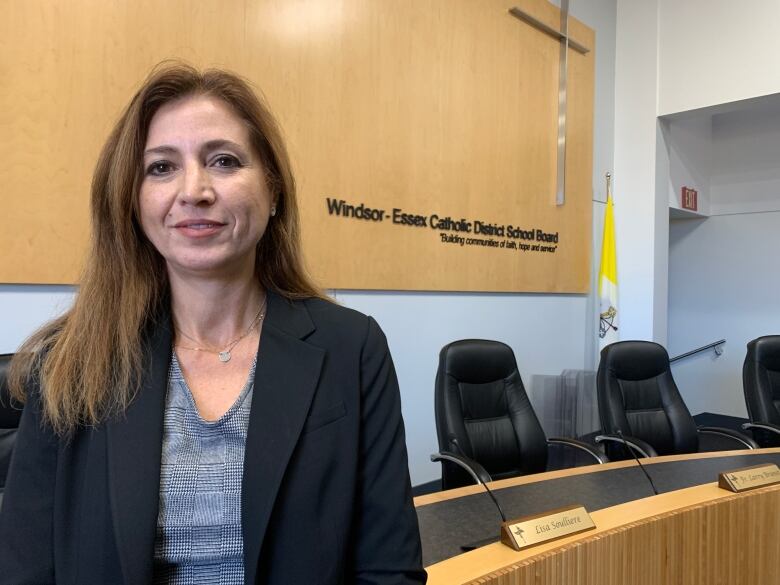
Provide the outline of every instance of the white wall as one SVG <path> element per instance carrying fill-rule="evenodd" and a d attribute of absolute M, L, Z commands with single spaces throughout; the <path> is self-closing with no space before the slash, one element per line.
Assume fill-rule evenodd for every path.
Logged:
<path fill-rule="evenodd" d="M 780 209 L 780 100 L 747 110 L 716 115 L 712 119 L 712 146 L 713 168 L 711 176 L 711 213 L 716 214 L 772 211 Z"/>
<path fill-rule="evenodd" d="M 478 337 L 502 340 L 514 348 L 524 380 L 528 384 L 534 374 L 555 375 L 566 369 L 593 369 L 595 361 L 597 321 L 595 303 L 591 295 L 416 293 L 337 291 L 335 297 L 343 304 L 373 315 L 386 332 L 400 381 L 412 480 L 415 484 L 439 478 L 439 466 L 429 462 L 429 454 L 438 450 L 433 412 L 433 389 L 439 351 L 444 344 L 459 338 Z M 604 174 L 613 168 L 615 25 L 616 0 L 575 0 L 571 6 L 572 14 L 597 31 L 594 127 L 594 199 L 603 201 L 605 197 Z M 38 326 L 68 306 L 73 294 L 71 287 L 32 287 L 0 285 L 0 351 L 10 352 Z M 602 205 L 594 202 L 594 251 L 600 248 Z"/>
<path fill-rule="evenodd" d="M 746 110 L 717 114 L 711 118 L 711 144 L 693 144 L 689 146 L 710 150 L 712 166 L 709 175 L 712 214 L 707 220 L 672 221 L 670 236 L 670 255 L 669 352 L 675 355 L 722 338 L 727 340 L 724 354 L 718 358 L 711 352 L 687 359 L 674 366 L 674 375 L 692 413 L 706 411 L 746 417 L 742 387 L 741 370 L 747 342 L 761 335 L 780 334 L 780 273 L 777 269 L 777 251 L 780 247 L 780 173 L 776 158 L 780 150 L 780 103 L 763 102 Z"/>
<path fill-rule="evenodd" d="M 708 352 L 683 360 L 673 367 L 674 376 L 691 413 L 712 412 L 737 416 L 746 416 L 742 387 L 741 372 L 747 342 L 758 336 L 780 333 L 780 273 L 777 269 L 776 251 L 780 248 L 780 212 L 714 216 L 704 220 L 672 221 L 670 236 L 670 258 L 669 353 L 675 355 L 723 338 L 727 339 L 722 356 L 716 358 L 714 352 Z"/>
<path fill-rule="evenodd" d="M 741 374 L 746 342 L 760 335 L 780 332 L 776 252 L 780 239 L 780 174 L 776 158 L 780 148 L 780 95 L 780 71 L 780 40 L 775 29 L 780 17 L 780 3 L 775 0 L 748 0 L 737 3 L 725 0 L 658 0 L 658 115 L 668 115 L 665 147 L 670 158 L 669 190 L 674 206 L 682 183 L 700 189 L 700 210 L 711 215 L 707 220 L 672 221 L 669 236 L 669 265 L 668 348 L 671 356 L 726 337 L 725 353 L 719 358 L 711 351 L 675 364 L 674 375 L 692 413 L 705 411 L 745 416 Z"/>
<path fill-rule="evenodd" d="M 777 24 L 780 20 L 780 2 L 772 0 L 659 0 L 659 71 L 658 114 L 668 114 L 780 92 L 780 37 L 777 33 Z M 627 3 L 644 3 L 634 0 Z M 619 9 L 627 1 L 622 0 Z"/>
<path fill-rule="evenodd" d="M 710 116 L 697 116 L 662 123 L 665 149 L 669 152 L 669 169 L 667 185 L 669 206 L 673 208 L 681 208 L 681 190 L 683 186 L 698 190 L 698 211 L 707 216 L 710 212 L 710 183 L 713 170 L 712 153 L 712 121 Z"/>
<path fill-rule="evenodd" d="M 658 15 L 657 0 L 648 0 L 640 2 L 617 2 L 615 88 L 615 168 L 614 190 L 619 292 L 619 336 L 621 340 L 644 339 L 666 343 L 666 249 L 665 228 L 668 200 L 665 181 L 657 188 L 659 180 L 656 154 L 658 133 L 656 117 L 657 93 Z"/>
<path fill-rule="evenodd" d="M 665 136 L 655 120 L 657 116 L 780 92 L 780 62 L 776 57 L 780 48 L 780 39 L 772 28 L 780 18 L 780 3 L 775 0 L 748 0 L 738 3 L 722 0 L 642 0 L 621 0 L 617 3 L 615 97 L 615 206 L 619 274 L 621 339 L 651 339 L 665 344 L 668 313 L 667 267 L 668 253 L 666 209 L 670 190 L 681 177 L 670 175 L 681 161 L 665 149 Z M 711 196 L 718 198 L 718 185 L 711 185 Z"/>
<path fill-rule="evenodd" d="M 654 191 L 652 204 L 653 208 L 653 263 L 652 340 L 666 346 L 668 339 L 668 273 L 669 221 L 668 190 L 668 179 L 670 172 L 670 162 L 668 153 L 664 147 L 664 140 L 661 128 L 661 123 L 658 119 L 655 124 L 656 148 L 655 173 L 653 187 Z"/>

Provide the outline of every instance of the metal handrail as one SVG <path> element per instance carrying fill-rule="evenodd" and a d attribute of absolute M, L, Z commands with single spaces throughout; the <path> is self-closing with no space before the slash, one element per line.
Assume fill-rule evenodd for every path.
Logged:
<path fill-rule="evenodd" d="M 726 342 L 726 339 L 722 339 L 711 343 L 690 351 L 682 354 L 670 359 L 670 363 L 673 363 L 677 361 L 707 350 L 712 348 L 718 356 L 722 354 L 723 350 L 720 346 Z"/>

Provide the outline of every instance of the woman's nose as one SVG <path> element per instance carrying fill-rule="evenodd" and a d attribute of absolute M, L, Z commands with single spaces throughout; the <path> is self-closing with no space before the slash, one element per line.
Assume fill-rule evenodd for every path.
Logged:
<path fill-rule="evenodd" d="M 182 201 L 193 205 L 204 204 L 209 204 L 214 201 L 215 195 L 209 174 L 205 168 L 198 163 L 190 163 L 185 166 L 184 170 L 180 196 Z"/>

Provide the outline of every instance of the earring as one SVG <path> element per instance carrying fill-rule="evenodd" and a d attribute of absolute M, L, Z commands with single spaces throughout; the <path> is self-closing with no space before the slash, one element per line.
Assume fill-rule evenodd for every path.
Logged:
<path fill-rule="evenodd" d="M 276 205 L 272 205 L 270 210 L 270 214 L 273 218 L 276 215 L 277 209 L 276 210 Z"/>

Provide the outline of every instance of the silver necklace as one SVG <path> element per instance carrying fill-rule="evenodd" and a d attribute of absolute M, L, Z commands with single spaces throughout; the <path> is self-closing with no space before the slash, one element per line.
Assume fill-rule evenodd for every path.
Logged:
<path fill-rule="evenodd" d="M 240 342 L 250 334 L 263 319 L 265 315 L 266 301 L 265 299 L 257 314 L 245 332 L 237 338 L 227 344 L 227 346 L 222 350 L 204 347 L 189 347 L 181 345 L 176 345 L 176 348 L 194 351 L 198 351 L 217 354 L 220 362 L 225 363 L 229 362 L 232 356 L 231 352 Z M 186 333 L 177 326 L 176 328 L 177 332 L 194 342 L 199 343 L 198 341 Z"/>

